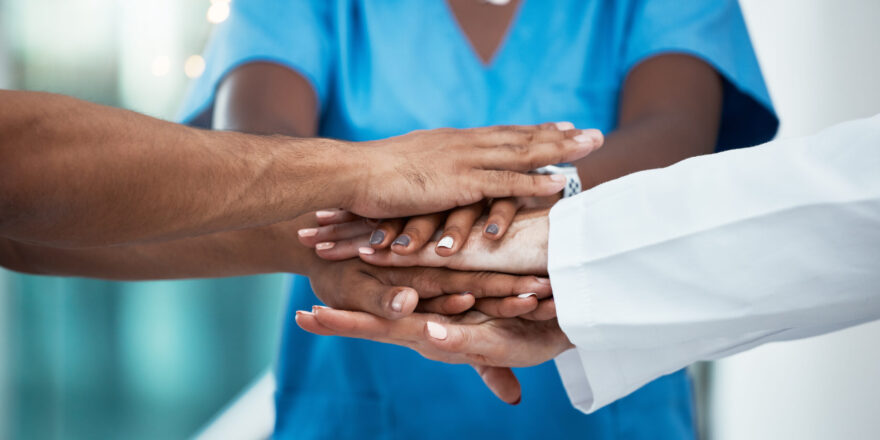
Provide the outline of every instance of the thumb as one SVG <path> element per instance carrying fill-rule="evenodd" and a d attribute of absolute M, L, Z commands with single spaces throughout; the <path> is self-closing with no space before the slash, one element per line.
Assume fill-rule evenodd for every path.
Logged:
<path fill-rule="evenodd" d="M 520 403 L 521 399 L 521 386 L 513 372 L 510 368 L 504 367 L 494 367 L 482 365 L 471 365 L 476 370 L 487 387 L 501 400 L 512 405 L 516 405 Z"/>
<path fill-rule="evenodd" d="M 419 299 L 417 291 L 409 287 L 386 285 L 374 278 L 355 285 L 357 290 L 346 292 L 340 304 L 334 304 L 336 308 L 360 311 L 366 312 L 387 319 L 396 320 L 409 315 L 415 310 Z"/>

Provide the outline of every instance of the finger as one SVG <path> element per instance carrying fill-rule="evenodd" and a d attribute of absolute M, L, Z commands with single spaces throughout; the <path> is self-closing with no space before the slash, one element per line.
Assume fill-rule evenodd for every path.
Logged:
<path fill-rule="evenodd" d="M 537 308 L 533 311 L 520 316 L 522 318 L 537 321 L 544 321 L 553 319 L 557 317 L 554 298 L 551 298 L 539 301 Z"/>
<path fill-rule="evenodd" d="M 426 315 L 433 317 L 426 320 L 423 330 L 424 339 L 437 350 L 449 353 L 466 354 L 468 358 L 473 359 L 479 363 L 492 365 L 497 359 L 502 359 L 511 342 L 498 334 L 499 329 L 495 326 L 477 325 L 463 325 L 439 322 L 434 318 L 438 315 Z"/>
<path fill-rule="evenodd" d="M 475 304 L 475 297 L 469 292 L 464 292 L 460 293 L 443 295 L 428 299 L 421 300 L 416 308 L 416 312 L 423 313 L 433 313 L 445 315 L 455 315 L 469 310 Z"/>
<path fill-rule="evenodd" d="M 454 254 L 460 250 L 466 242 L 472 227 L 477 218 L 479 218 L 485 207 L 485 202 L 481 201 L 452 211 L 447 218 L 441 237 L 438 241 L 434 251 L 439 255 L 446 257 Z"/>
<path fill-rule="evenodd" d="M 314 248 L 317 243 L 330 242 L 335 242 L 362 236 L 369 236 L 372 232 L 375 226 L 369 224 L 363 219 L 337 224 L 331 224 L 314 228 L 309 228 L 301 229 L 297 231 L 300 243 L 308 247 Z"/>
<path fill-rule="evenodd" d="M 402 255 L 409 255 L 417 251 L 421 250 L 425 243 L 432 239 L 446 215 L 445 213 L 435 213 L 431 214 L 413 217 L 409 219 L 400 234 L 393 240 L 391 248 L 392 252 Z"/>
<path fill-rule="evenodd" d="M 427 321 L 427 316 L 431 316 L 435 319 L 434 315 L 411 315 L 398 320 L 390 320 L 368 313 L 323 308 L 315 310 L 314 315 L 319 322 L 337 335 L 342 336 L 373 340 L 386 339 L 417 341 L 424 339 L 424 327 Z"/>
<path fill-rule="evenodd" d="M 335 334 L 333 330 L 326 327 L 319 322 L 315 317 L 313 313 L 305 311 L 296 311 L 295 321 L 300 328 L 311 333 L 327 336 Z"/>
<path fill-rule="evenodd" d="M 417 291 L 411 287 L 387 285 L 364 273 L 364 280 L 358 284 L 358 289 L 344 291 L 332 296 L 333 302 L 328 304 L 337 309 L 363 311 L 384 318 L 392 320 L 399 319 L 409 315 L 414 311 L 419 300 Z"/>
<path fill-rule="evenodd" d="M 365 234 L 357 238 L 339 241 L 340 242 L 320 242 L 315 245 L 315 251 L 318 256 L 324 260 L 335 261 L 345 260 L 359 256 L 361 251 L 367 249 L 372 250 L 369 246 L 369 238 Z"/>
<path fill-rule="evenodd" d="M 548 165 L 573 161 L 581 158 L 601 147 L 604 140 L 600 131 L 592 130 L 581 130 L 576 133 L 566 134 L 565 138 L 554 141 L 534 143 L 520 142 L 515 142 L 500 144 L 493 148 L 485 148 L 478 151 L 479 155 L 477 162 L 481 168 L 486 169 L 521 171 L 528 171 Z"/>
<path fill-rule="evenodd" d="M 523 294 L 534 294 L 538 299 L 549 298 L 553 292 L 548 279 L 534 276 L 520 276 L 490 272 L 475 272 L 457 271 L 438 268 L 416 268 L 392 270 L 382 270 L 377 268 L 372 274 L 388 284 L 411 286 L 419 292 L 421 298 L 430 298 L 445 294 L 468 292 L 475 298 L 500 297 L 507 297 Z"/>
<path fill-rule="evenodd" d="M 328 210 L 315 211 L 315 216 L 318 223 L 321 226 L 333 224 L 339 224 L 358 220 L 363 218 L 345 210 L 339 209 L 332 209 Z"/>
<path fill-rule="evenodd" d="M 495 240 L 499 239 L 503 236 L 513 219 L 519 207 L 516 198 L 505 198 L 493 201 L 491 205 L 489 215 L 486 221 L 486 226 L 483 230 L 483 236 L 491 240 Z"/>
<path fill-rule="evenodd" d="M 399 234 L 403 227 L 404 223 L 404 219 L 395 218 L 395 219 L 382 220 L 376 227 L 369 239 L 369 246 L 375 249 L 383 249 L 388 248 Z"/>
<path fill-rule="evenodd" d="M 475 137 L 470 144 L 486 147 L 493 147 L 501 145 L 528 145 L 545 142 L 551 142 L 575 136 L 581 131 L 574 129 L 574 124 L 563 122 L 561 123 L 549 123 L 534 125 L 509 125 L 493 126 L 470 129 L 466 130 Z"/>
<path fill-rule="evenodd" d="M 518 405 L 521 401 L 521 387 L 518 380 L 512 370 L 506 367 L 495 367 L 480 365 L 472 365 L 486 385 L 500 400 L 512 405 Z"/>
<path fill-rule="evenodd" d="M 477 301 L 474 306 L 475 309 L 487 315 L 502 318 L 512 318 L 532 312 L 537 309 L 539 302 L 536 295 L 531 293 L 521 294 L 521 295 L 504 298 L 484 298 Z"/>

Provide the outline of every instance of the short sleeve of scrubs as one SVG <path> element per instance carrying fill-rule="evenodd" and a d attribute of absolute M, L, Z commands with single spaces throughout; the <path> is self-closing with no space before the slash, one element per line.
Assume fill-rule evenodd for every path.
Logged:
<path fill-rule="evenodd" d="M 755 145 L 768 141 L 774 136 L 778 125 L 778 120 L 772 110 L 771 101 L 762 76 L 740 7 L 736 0 L 637 0 L 631 11 L 628 37 L 623 56 L 625 73 L 646 59 L 664 53 L 684 53 L 703 59 L 717 70 L 724 78 L 724 99 L 718 145 L 720 150 L 736 147 Z"/>
<path fill-rule="evenodd" d="M 311 83 L 322 106 L 325 102 L 334 55 L 334 48 L 330 9 L 333 2 L 322 0 L 269 1 L 255 0 L 231 1 L 231 11 L 228 19 L 216 27 L 205 51 L 206 69 L 202 76 L 191 86 L 178 119 L 189 123 L 212 106 L 217 87 L 226 75 L 237 67 L 255 61 L 273 62 L 290 68 L 298 72 Z"/>

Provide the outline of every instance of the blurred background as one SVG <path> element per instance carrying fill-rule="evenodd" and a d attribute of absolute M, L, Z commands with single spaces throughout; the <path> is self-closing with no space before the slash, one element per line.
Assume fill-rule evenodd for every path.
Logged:
<path fill-rule="evenodd" d="M 0 439 L 173 439 L 189 437 L 270 365 L 276 351 L 284 299 L 283 276 L 275 276 L 177 282 L 119 283 L 80 279 L 25 276 L 0 272 Z M 172 120 L 190 79 L 200 76 L 204 67 L 200 55 L 213 23 L 225 20 L 229 9 L 228 1 L 188 0 L 0 0 L 0 87 L 57 92 L 108 105 L 118 106 Z"/>
<path fill-rule="evenodd" d="M 184 438 L 194 434 L 273 362 L 284 300 L 283 275 L 179 282 L 115 283 L 80 279 L 24 276 L 0 271 L 0 438 L 21 439 Z M 228 16 L 227 0 L 0 0 L 0 88 L 53 91 L 172 120 L 189 80 L 200 75 L 205 64 L 199 56 L 212 24 Z M 880 433 L 880 322 L 804 341 L 771 345 L 700 368 L 705 439 L 874 439 Z M 774 101 L 782 122 L 780 138 L 810 134 L 837 122 L 880 113 L 880 2 L 873 0 L 741 0 L 742 6 Z"/>

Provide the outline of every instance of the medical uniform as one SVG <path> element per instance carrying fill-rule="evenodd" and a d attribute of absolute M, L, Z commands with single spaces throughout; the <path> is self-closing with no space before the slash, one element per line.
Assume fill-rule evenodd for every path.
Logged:
<path fill-rule="evenodd" d="M 778 125 L 736 1 L 710 0 L 523 1 L 490 64 L 482 64 L 444 1 L 376 0 L 236 0 L 228 20 L 217 28 L 206 52 L 207 68 L 190 92 L 183 111 L 184 121 L 208 123 L 217 85 L 230 70 L 252 61 L 272 61 L 301 73 L 313 86 L 320 104 L 320 136 L 362 141 L 383 138 L 419 129 L 569 121 L 582 128 L 615 129 L 619 94 L 627 72 L 645 59 L 669 52 L 692 54 L 713 65 L 724 78 L 724 99 L 719 150 L 754 145 L 772 138 Z M 435 364 L 404 348 L 365 341 L 315 336 L 301 331 L 293 321 L 294 311 L 318 303 L 306 278 L 295 276 L 277 369 L 278 380 L 276 437 L 285 438 L 426 438 L 588 438 L 596 440 L 618 438 L 694 438 L 692 391 L 684 371 L 654 381 L 630 396 L 589 416 L 572 408 L 553 363 L 519 371 L 525 395 L 521 405 L 511 407 L 495 398 L 469 366 Z"/>
<path fill-rule="evenodd" d="M 556 204 L 550 214 L 549 267 L 560 325 L 576 347 L 555 360 L 574 405 L 590 413 L 628 394 L 656 378 L 695 362 L 727 356 L 769 342 L 802 338 L 880 319 L 880 115 L 873 118 L 845 123 L 808 138 L 772 142 L 763 146 L 690 159 L 668 168 L 628 175 Z"/>

